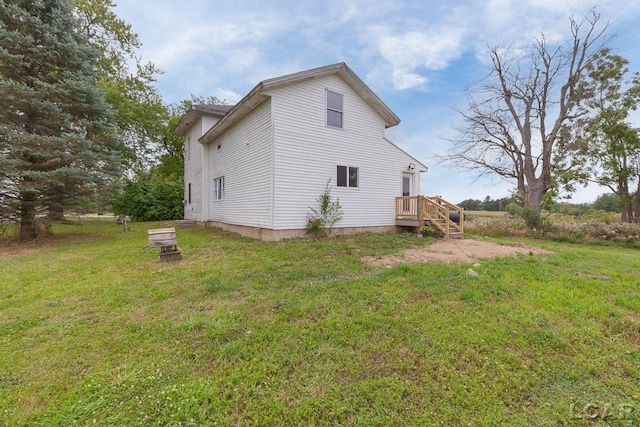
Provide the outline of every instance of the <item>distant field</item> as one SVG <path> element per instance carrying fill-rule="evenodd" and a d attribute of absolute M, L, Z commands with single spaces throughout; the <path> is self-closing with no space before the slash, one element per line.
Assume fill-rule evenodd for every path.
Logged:
<path fill-rule="evenodd" d="M 55 234 L 28 244 L 0 243 L 0 426 L 28 425 L 44 426 L 99 425 L 122 426 L 297 425 L 384 426 L 502 426 L 640 425 L 640 258 L 637 250 L 522 239 L 498 241 L 504 244 L 542 245 L 553 253 L 478 261 L 478 265 L 422 263 L 374 267 L 361 261 L 364 256 L 380 256 L 429 245 L 433 240 L 408 234 L 369 234 L 326 240 L 296 240 L 261 242 L 195 226 L 176 229 L 184 259 L 174 264 L 159 263 L 156 251 L 147 249 L 147 229 L 173 226 L 174 222 L 132 223 L 129 233 L 113 222 L 54 225 Z M 466 275 L 470 267 L 479 275 Z"/>
<path fill-rule="evenodd" d="M 470 216 L 491 217 L 500 217 L 508 215 L 509 214 L 505 211 L 477 211 L 465 210 L 465 215 Z"/>

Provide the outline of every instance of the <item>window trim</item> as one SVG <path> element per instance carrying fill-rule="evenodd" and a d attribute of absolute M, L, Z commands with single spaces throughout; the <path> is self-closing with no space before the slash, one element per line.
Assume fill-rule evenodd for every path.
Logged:
<path fill-rule="evenodd" d="M 326 110 L 325 112 L 326 126 L 337 129 L 344 129 L 344 95 L 340 93 L 327 89 L 326 88 L 325 98 L 325 102 Z M 329 106 L 329 94 L 331 94 L 339 96 L 341 100 L 341 110 Z M 339 113 L 340 117 L 340 126 L 335 126 L 329 123 L 329 112 Z"/>
<path fill-rule="evenodd" d="M 213 201 L 220 201 L 224 200 L 225 192 L 225 183 L 224 176 L 220 176 L 222 177 L 215 178 L 213 181 Z"/>
<path fill-rule="evenodd" d="M 360 170 L 359 172 L 360 167 L 356 166 L 352 166 L 342 165 L 338 164 L 340 165 L 336 165 L 336 187 L 343 188 L 360 188 Z M 344 177 L 345 181 L 344 181 L 346 185 L 340 185 L 341 180 L 340 177 L 340 168 L 345 168 L 346 176 Z M 351 173 L 355 169 L 356 186 L 351 185 Z"/>

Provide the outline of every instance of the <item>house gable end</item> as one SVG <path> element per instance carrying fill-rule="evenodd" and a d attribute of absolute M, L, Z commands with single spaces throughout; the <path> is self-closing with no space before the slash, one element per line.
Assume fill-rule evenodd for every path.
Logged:
<path fill-rule="evenodd" d="M 400 119 L 345 63 L 338 63 L 262 81 L 257 85 L 212 128 L 200 139 L 201 143 L 210 143 L 262 103 L 267 95 L 265 92 L 302 83 L 335 74 L 348 84 L 360 97 L 367 104 L 383 119 L 386 128 L 394 126 L 400 123 Z"/>

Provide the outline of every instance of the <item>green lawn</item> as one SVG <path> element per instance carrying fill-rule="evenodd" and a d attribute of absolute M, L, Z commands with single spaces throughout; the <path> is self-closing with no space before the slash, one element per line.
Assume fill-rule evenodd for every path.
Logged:
<path fill-rule="evenodd" d="M 482 261 L 477 278 L 465 275 L 469 265 L 421 264 L 373 268 L 359 261 L 362 256 L 387 254 L 431 243 L 409 235 L 366 235 L 330 240 L 291 240 L 278 243 L 256 241 L 217 231 L 194 228 L 178 229 L 178 242 L 185 255 L 181 263 L 160 264 L 154 250 L 140 251 L 147 243 L 147 229 L 163 227 L 164 223 L 132 224 L 128 234 L 112 222 L 57 226 L 55 236 L 40 243 L 0 247 L 0 425 L 382 425 L 639 425 L 640 417 L 640 252 L 632 249 L 535 241 L 525 242 L 554 250 L 554 254 Z"/>

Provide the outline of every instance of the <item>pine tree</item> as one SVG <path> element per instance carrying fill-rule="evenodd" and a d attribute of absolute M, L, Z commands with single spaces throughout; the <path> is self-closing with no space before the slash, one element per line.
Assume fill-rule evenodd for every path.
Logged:
<path fill-rule="evenodd" d="M 0 182 L 0 207 L 15 214 L 20 223 L 20 240 L 28 240 L 37 237 L 36 215 L 39 211 L 48 209 L 52 203 L 71 205 L 77 199 L 95 192 L 119 171 L 120 160 L 113 149 L 116 143 L 110 124 L 110 110 L 104 99 L 104 93 L 97 87 L 95 65 L 100 53 L 89 46 L 85 37 L 78 29 L 78 23 L 73 13 L 73 5 L 70 0 L 0 0 Z"/>

